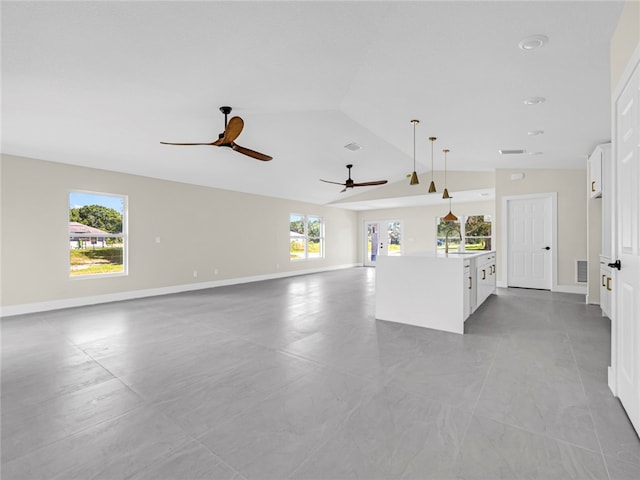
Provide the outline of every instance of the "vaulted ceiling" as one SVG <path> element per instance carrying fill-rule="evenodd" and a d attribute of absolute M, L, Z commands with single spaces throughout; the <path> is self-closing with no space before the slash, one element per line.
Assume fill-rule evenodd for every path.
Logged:
<path fill-rule="evenodd" d="M 417 119 L 415 157 L 419 174 L 431 170 L 429 136 L 435 136 L 435 169 L 442 169 L 442 148 L 449 148 L 448 165 L 451 170 L 489 171 L 498 168 L 583 168 L 592 147 L 610 139 L 609 41 L 617 23 L 623 2 L 380 1 L 220 2 L 2 2 L 2 152 L 11 154 L 321 204 L 343 199 L 358 191 L 339 193 L 341 187 L 319 182 L 319 178 L 341 181 L 347 178 L 346 164 L 353 164 L 353 179 L 402 181 L 413 168 L 414 152 L 412 119 Z M 230 105 L 246 124 L 236 143 L 274 156 L 271 162 L 260 162 L 225 148 L 165 146 L 158 142 L 213 142 L 224 128 L 223 105 Z M 549 41 L 539 49 L 524 51 L 517 46 L 524 37 L 545 35 Z M 525 149 L 524 155 L 500 156 L 498 149 Z M 524 105 L 527 97 L 545 97 L 540 105 Z M 355 152 L 343 148 L 354 141 L 363 147 Z"/>

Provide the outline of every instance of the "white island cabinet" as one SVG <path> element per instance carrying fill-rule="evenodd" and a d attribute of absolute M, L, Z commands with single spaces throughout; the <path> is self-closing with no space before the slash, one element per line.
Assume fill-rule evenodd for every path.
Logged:
<path fill-rule="evenodd" d="M 429 254 L 405 256 L 383 257 L 378 258 L 376 269 L 376 318 L 379 319 L 461 334 L 464 333 L 464 320 L 495 290 L 495 282 L 492 287 L 478 278 L 478 272 L 486 271 L 484 280 L 495 280 L 495 252 L 472 253 L 468 252 L 458 252 L 447 255 Z"/>

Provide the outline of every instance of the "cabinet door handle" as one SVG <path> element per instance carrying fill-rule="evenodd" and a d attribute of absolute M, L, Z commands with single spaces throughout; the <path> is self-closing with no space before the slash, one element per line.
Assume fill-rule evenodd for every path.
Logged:
<path fill-rule="evenodd" d="M 591 184 L 591 192 L 595 192 L 596 191 L 595 189 L 595 185 L 596 181 L 592 181 Z"/>
<path fill-rule="evenodd" d="M 607 291 L 612 291 L 610 283 L 612 279 L 611 277 L 607 277 L 606 285 Z"/>
<path fill-rule="evenodd" d="M 469 281 L 469 285 L 468 289 L 471 290 L 472 288 L 472 277 L 470 276 L 468 277 Z"/>
<path fill-rule="evenodd" d="M 486 271 L 485 269 L 481 270 L 483 271 L 483 275 L 482 280 L 485 280 L 486 278 Z"/>
<path fill-rule="evenodd" d="M 602 286 L 605 287 L 606 285 L 605 281 L 606 275 L 602 275 Z"/>

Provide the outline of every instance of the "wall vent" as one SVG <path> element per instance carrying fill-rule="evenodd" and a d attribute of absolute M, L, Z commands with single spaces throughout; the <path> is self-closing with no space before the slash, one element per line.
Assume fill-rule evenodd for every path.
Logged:
<path fill-rule="evenodd" d="M 576 260 L 576 283 L 588 283 L 588 260 Z"/>

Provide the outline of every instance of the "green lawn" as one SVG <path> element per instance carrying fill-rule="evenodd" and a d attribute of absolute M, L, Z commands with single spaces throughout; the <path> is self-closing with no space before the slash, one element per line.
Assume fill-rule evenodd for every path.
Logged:
<path fill-rule="evenodd" d="M 118 273 L 124 271 L 123 258 L 123 251 L 122 247 L 97 247 L 83 250 L 81 249 L 70 249 L 70 275 L 77 276 L 107 273 Z"/>

